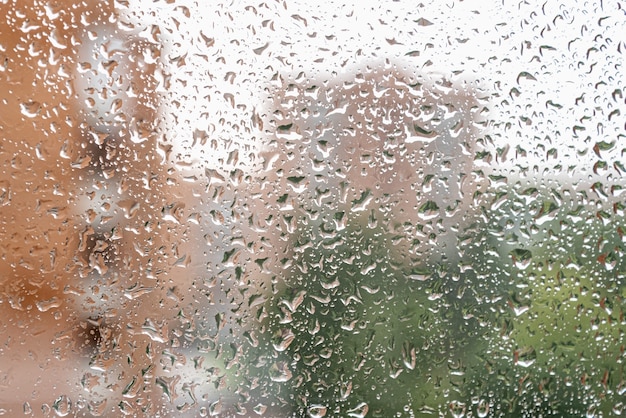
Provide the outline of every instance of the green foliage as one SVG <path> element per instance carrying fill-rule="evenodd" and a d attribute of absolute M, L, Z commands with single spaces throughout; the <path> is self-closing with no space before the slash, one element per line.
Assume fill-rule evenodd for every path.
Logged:
<path fill-rule="evenodd" d="M 302 222 L 293 238 L 292 262 L 283 281 L 276 280 L 275 293 L 269 297 L 259 313 L 262 330 L 251 375 L 270 398 L 278 399 L 284 413 L 299 416 L 362 416 L 375 417 L 438 415 L 507 417 L 512 416 L 581 416 L 587 414 L 619 415 L 624 388 L 624 260 L 621 228 L 577 205 L 562 205 L 536 188 L 530 195 L 508 191 L 509 198 L 481 220 L 458 232 L 454 242 L 443 243 L 458 250 L 458 256 L 420 256 L 415 241 L 390 224 L 368 223 L 368 218 L 344 212 L 327 216 L 331 222 L 312 226 Z M 517 212 L 518 199 L 533 198 L 533 206 Z"/>
<path fill-rule="evenodd" d="M 368 416 L 409 416 L 412 410 L 435 410 L 445 403 L 449 392 L 462 390 L 465 352 L 477 333 L 469 312 L 461 308 L 464 297 L 458 270 L 450 271 L 435 263 L 415 263 L 393 244 L 399 237 L 381 226 L 365 227 L 362 219 L 353 216 L 345 229 L 301 228 L 294 244 L 293 267 L 275 296 L 264 307 L 264 339 L 262 345 L 272 354 L 258 367 L 259 377 L 263 380 L 263 369 L 269 367 L 280 374 L 268 377 L 275 380 L 288 379 L 290 403 L 296 405 L 295 415 L 304 416 L 312 408 L 324 407 L 333 416 L 349 414 L 366 405 Z"/>
<path fill-rule="evenodd" d="M 615 416 L 621 413 L 620 399 L 624 392 L 624 280 L 625 261 L 622 257 L 624 244 L 619 223 L 607 222 L 588 208 L 571 201 L 558 205 L 545 202 L 550 192 L 534 190 L 535 199 L 525 212 L 514 219 L 506 216 L 492 217 L 485 246 L 495 262 L 489 268 L 486 258 L 480 262 L 488 277 L 497 273 L 506 279 L 500 282 L 501 289 L 507 292 L 506 302 L 508 307 L 490 327 L 487 347 L 479 354 L 466 389 L 469 396 L 488 396 L 492 407 L 491 416 L 598 416 Z M 513 190 L 510 199 L 499 209 L 502 214 L 514 213 L 517 203 Z"/>

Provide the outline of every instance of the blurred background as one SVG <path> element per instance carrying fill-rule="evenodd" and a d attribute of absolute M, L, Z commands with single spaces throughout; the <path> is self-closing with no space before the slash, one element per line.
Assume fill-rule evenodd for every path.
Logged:
<path fill-rule="evenodd" d="M 7 1 L 0 5 L 0 159 L 0 413 L 9 416 L 178 416 L 411 417 L 622 416 L 624 405 L 624 188 L 623 141 L 626 134 L 623 59 L 624 6 L 618 1 L 598 1 L 579 6 L 556 1 L 477 4 L 469 2 L 306 2 L 223 3 L 138 1 L 70 2 Z"/>

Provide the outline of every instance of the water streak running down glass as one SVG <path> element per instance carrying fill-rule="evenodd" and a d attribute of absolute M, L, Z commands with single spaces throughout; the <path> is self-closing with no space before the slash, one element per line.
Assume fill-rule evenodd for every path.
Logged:
<path fill-rule="evenodd" d="M 624 70 L 626 4 L 617 0 L 571 4 L 556 1 L 476 2 L 264 2 L 132 1 L 67 3 L 27 0 L 0 3 L 0 220 L 0 416 L 284 417 L 453 417 L 622 416 L 626 388 L 624 343 L 626 292 L 624 251 L 626 99 Z"/>

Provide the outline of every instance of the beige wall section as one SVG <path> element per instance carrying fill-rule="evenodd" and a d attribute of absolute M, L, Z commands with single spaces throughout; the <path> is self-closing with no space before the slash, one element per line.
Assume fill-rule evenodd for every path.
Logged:
<path fill-rule="evenodd" d="M 17 415 L 24 408 L 38 410 L 45 401 L 51 406 L 56 397 L 76 391 L 74 384 L 79 381 L 80 365 L 74 353 L 81 344 L 74 334 L 80 315 L 72 308 L 74 293 L 84 293 L 82 285 L 74 281 L 76 266 L 73 258 L 78 242 L 78 220 L 72 210 L 72 188 L 67 186 L 76 180 L 70 161 L 77 156 L 73 151 L 79 135 L 76 104 L 71 101 L 71 80 L 73 68 L 71 36 L 75 25 L 84 9 L 48 8 L 26 1 L 1 4 L 0 41 L 2 51 L 0 81 L 0 133 L 1 137 L 0 164 L 0 181 L 2 188 L 0 263 L 0 341 L 2 353 L 0 357 L 0 403 L 11 415 Z M 80 339 L 89 339 L 87 334 Z"/>
<path fill-rule="evenodd" d="M 156 151 L 159 101 L 152 89 L 154 68 L 160 63 L 159 46 L 136 36 L 132 28 L 118 26 L 109 2 L 61 2 L 56 5 L 32 1 L 11 2 L 0 6 L 0 59 L 0 407 L 15 415 L 25 406 L 36 410 L 62 407 L 66 395 L 76 405 L 86 399 L 84 407 L 96 416 L 116 410 L 121 401 L 155 410 L 161 404 L 163 391 L 122 396 L 124 389 L 137 377 L 136 387 L 152 386 L 163 367 L 158 367 L 143 380 L 141 372 L 159 361 L 146 354 L 147 346 L 160 354 L 165 346 L 171 347 L 166 318 L 174 318 L 174 309 L 178 309 L 175 278 L 167 274 L 177 250 L 170 245 L 180 228 L 172 222 L 163 221 L 162 209 L 175 206 L 177 195 Z"/>

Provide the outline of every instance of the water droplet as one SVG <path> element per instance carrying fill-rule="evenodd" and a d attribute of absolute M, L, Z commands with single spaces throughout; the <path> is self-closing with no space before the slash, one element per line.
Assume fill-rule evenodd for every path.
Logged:
<path fill-rule="evenodd" d="M 532 347 L 524 347 L 519 349 L 514 352 L 514 363 L 522 367 L 527 368 L 533 365 L 537 358 L 536 350 Z"/>
<path fill-rule="evenodd" d="M 56 415 L 62 417 L 68 416 L 72 411 L 72 403 L 70 399 L 65 395 L 63 395 L 56 399 L 52 407 Z"/>
<path fill-rule="evenodd" d="M 277 382 L 286 382 L 292 379 L 293 374 L 289 368 L 288 364 L 281 362 L 275 362 L 271 367 L 269 371 L 270 377 L 272 381 Z"/>
<path fill-rule="evenodd" d="M 347 411 L 348 416 L 355 418 L 364 418 L 367 414 L 369 410 L 369 407 L 367 403 L 363 402 L 362 402 L 353 408 Z"/>
<path fill-rule="evenodd" d="M 434 201 L 430 200 L 420 206 L 418 210 L 418 214 L 422 219 L 427 220 L 435 218 L 439 216 L 439 206 Z"/>
<path fill-rule="evenodd" d="M 21 113 L 25 116 L 29 118 L 33 118 L 39 115 L 41 111 L 41 104 L 38 102 L 34 101 L 30 101 L 23 103 L 21 103 L 20 106 Z"/>
<path fill-rule="evenodd" d="M 532 254 L 530 250 L 522 249 L 516 249 L 510 252 L 514 264 L 517 268 L 522 269 L 526 269 L 530 264 L 532 260 Z"/>
<path fill-rule="evenodd" d="M 285 351 L 294 340 L 295 336 L 291 329 L 284 329 L 279 331 L 275 338 L 276 342 L 273 345 L 275 350 L 279 352 Z"/>
<path fill-rule="evenodd" d="M 488 416 L 490 409 L 490 407 L 489 402 L 484 399 L 481 399 L 477 407 L 477 416 L 480 418 L 484 418 Z"/>
<path fill-rule="evenodd" d="M 39 301 L 35 303 L 39 311 L 44 312 L 48 311 L 48 310 L 62 306 L 63 303 L 61 299 L 57 297 L 52 297 L 51 299 Z"/>
<path fill-rule="evenodd" d="M 462 402 L 458 401 L 454 401 L 449 404 L 449 409 L 450 413 L 453 418 L 462 418 L 465 416 L 466 410 L 466 404 Z"/>
<path fill-rule="evenodd" d="M 253 409 L 254 412 L 258 415 L 264 415 L 267 410 L 267 405 L 265 405 L 261 403 L 258 403 Z"/>
<path fill-rule="evenodd" d="M 321 418 L 325 416 L 326 416 L 327 411 L 327 407 L 322 405 L 312 405 L 308 407 L 307 412 L 310 418 Z"/>

